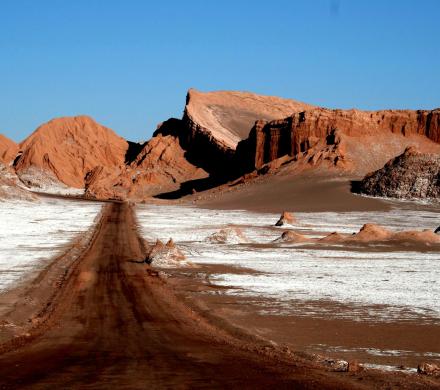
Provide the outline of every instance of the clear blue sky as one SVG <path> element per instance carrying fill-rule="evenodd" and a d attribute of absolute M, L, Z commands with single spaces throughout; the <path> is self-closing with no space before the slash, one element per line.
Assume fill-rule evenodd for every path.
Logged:
<path fill-rule="evenodd" d="M 181 117 L 187 89 L 193 87 L 202 90 L 244 90 L 296 99 L 328 107 L 375 109 L 384 108 L 432 108 L 440 106 L 440 1 L 370 0 L 270 0 L 175 1 L 107 0 L 0 0 L 0 131 L 19 142 L 40 124 L 54 117 L 86 113 L 130 140 L 149 139 L 158 122 L 173 116 Z"/>

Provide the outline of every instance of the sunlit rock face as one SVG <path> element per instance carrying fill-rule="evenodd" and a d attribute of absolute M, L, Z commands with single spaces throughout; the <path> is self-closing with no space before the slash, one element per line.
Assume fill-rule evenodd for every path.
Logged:
<path fill-rule="evenodd" d="M 370 112 L 355 110 L 333 110 L 322 108 L 313 108 L 298 112 L 294 112 L 288 117 L 271 121 L 261 120 L 255 123 L 247 139 L 240 142 L 237 148 L 236 162 L 241 168 L 242 172 L 248 172 L 260 168 L 265 164 L 286 155 L 305 160 L 311 165 L 322 163 L 339 167 L 344 170 L 366 173 L 370 170 L 377 169 L 390 159 L 403 151 L 407 146 L 415 145 L 426 151 L 438 151 L 440 140 L 440 110 L 427 111 L 423 110 L 414 111 L 406 110 L 387 110 Z"/>

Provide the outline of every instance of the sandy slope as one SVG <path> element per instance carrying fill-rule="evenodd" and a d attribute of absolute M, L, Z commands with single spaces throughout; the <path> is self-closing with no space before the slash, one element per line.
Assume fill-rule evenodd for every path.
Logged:
<path fill-rule="evenodd" d="M 106 207 L 92 243 L 56 292 L 29 333 L 0 346 L 0 351 L 9 351 L 0 355 L 0 387 L 9 388 L 200 388 L 338 388 L 368 388 L 400 384 L 405 388 L 423 388 L 437 384 L 424 378 L 376 374 L 369 372 L 357 375 L 326 372 L 315 368 L 301 359 L 269 347 L 225 325 L 221 327 L 177 299 L 166 282 L 147 266 L 132 260 L 140 259 L 145 249 L 137 234 L 132 209 L 126 204 L 111 204 Z M 34 295 L 38 297 L 38 285 L 35 285 Z"/>

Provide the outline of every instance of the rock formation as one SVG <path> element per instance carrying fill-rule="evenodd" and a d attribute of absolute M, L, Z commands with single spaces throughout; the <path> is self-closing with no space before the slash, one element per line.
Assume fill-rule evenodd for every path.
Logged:
<path fill-rule="evenodd" d="M 360 241 L 381 241 L 385 240 L 390 239 L 393 233 L 387 229 L 381 226 L 372 223 L 368 223 L 363 225 L 359 232 L 350 238 Z"/>
<path fill-rule="evenodd" d="M 301 243 L 305 242 L 310 241 L 310 239 L 303 235 L 293 231 L 284 231 L 281 236 L 281 237 L 275 240 L 275 242 L 296 243 Z"/>
<path fill-rule="evenodd" d="M 84 189 L 87 197 L 141 200 L 153 195 L 165 197 L 178 197 L 232 181 L 236 183 L 270 172 L 308 167 L 335 168 L 344 173 L 360 175 L 379 168 L 390 158 L 400 153 L 410 144 L 415 144 L 424 152 L 440 153 L 440 110 L 426 111 L 403 111 L 391 110 L 371 112 L 352 110 L 330 110 L 291 100 L 240 92 L 215 92 L 203 93 L 192 89 L 188 93 L 183 118 L 168 120 L 159 125 L 151 140 L 143 144 L 130 143 L 87 116 L 59 118 L 42 125 L 18 147 L 12 142 L 0 137 L 0 159 L 7 163 L 14 159 L 14 168 L 21 180 L 29 186 L 44 189 L 55 187 L 64 190 L 63 186 Z"/>
<path fill-rule="evenodd" d="M 431 230 L 427 229 L 420 231 L 411 230 L 395 232 L 378 225 L 369 223 L 363 225 L 358 233 L 350 235 L 346 235 L 335 232 L 316 241 L 320 243 L 362 243 L 364 244 L 382 242 L 380 243 L 399 244 L 403 243 L 429 245 L 434 244 L 440 244 L 440 236 L 436 234 Z"/>
<path fill-rule="evenodd" d="M 117 135 L 111 130 L 99 124 L 89 117 L 84 116 L 57 118 L 39 127 L 25 140 L 19 146 L 22 153 L 15 163 L 16 172 L 20 177 L 32 167 L 48 173 L 69 187 L 84 188 L 86 174 L 97 166 L 103 166 L 111 168 L 115 168 L 124 164 L 126 154 L 129 148 L 127 141 Z"/>
<path fill-rule="evenodd" d="M 159 240 L 152 246 L 150 248 L 145 259 L 146 263 L 161 267 L 166 267 L 172 265 L 176 263 L 180 263 L 184 262 L 185 258 L 184 254 L 180 250 L 175 244 L 171 238 L 166 244 L 163 243 Z"/>
<path fill-rule="evenodd" d="M 205 170 L 210 174 L 222 179 L 230 177 L 235 168 L 234 153 L 238 143 L 242 140 L 247 138 L 254 122 L 259 119 L 268 120 L 281 118 L 306 109 L 312 108 L 314 106 L 292 100 L 243 92 L 225 91 L 203 93 L 191 88 L 187 95 L 186 104 L 182 120 L 171 119 L 163 123 L 154 134 L 173 135 L 178 137 L 181 145 L 187 152 L 187 157 L 189 161 Z"/>
<path fill-rule="evenodd" d="M 299 159 L 302 158 L 312 165 L 322 162 L 348 170 L 358 170 L 363 171 L 371 167 L 380 167 L 386 161 L 400 152 L 408 145 L 414 143 L 426 149 L 439 150 L 440 136 L 440 110 L 427 111 L 391 110 L 368 112 L 356 110 L 333 110 L 322 108 L 314 108 L 295 113 L 286 118 L 270 121 L 258 120 L 250 132 L 249 138 L 240 142 L 237 147 L 236 162 L 240 167 L 242 173 L 261 168 L 264 164 L 286 155 Z"/>
<path fill-rule="evenodd" d="M 129 198 L 137 200 L 161 193 L 177 190 L 183 182 L 205 178 L 208 174 L 203 170 L 193 165 L 185 158 L 185 152 L 180 146 L 178 138 L 170 135 L 165 136 L 158 134 L 145 144 L 139 153 L 129 165 L 110 169 L 105 166 L 96 167 L 87 174 L 85 183 L 86 187 L 86 196 L 101 199 L 111 198 L 116 199 L 122 199 Z"/>
<path fill-rule="evenodd" d="M 241 229 L 232 227 L 228 227 L 220 230 L 220 231 L 214 233 L 207 238 L 207 241 L 211 243 L 222 244 L 233 244 L 248 243 L 249 241 Z"/>
<path fill-rule="evenodd" d="M 367 175 L 358 185 L 356 191 L 368 195 L 375 196 L 401 198 L 440 198 L 440 154 L 426 154 L 420 153 L 414 148 L 407 148 L 404 153 L 392 159 L 382 168 L 374 172 Z"/>
<path fill-rule="evenodd" d="M 276 223 L 275 226 L 278 226 L 291 225 L 296 222 L 296 220 L 294 216 L 290 213 L 286 211 L 284 211 L 281 215 L 279 219 Z"/>
<path fill-rule="evenodd" d="M 15 173 L 11 167 L 6 166 L 0 161 L 0 201 L 5 200 L 35 200 L 36 196 L 31 193 L 24 188 L 23 187 Z"/>
<path fill-rule="evenodd" d="M 7 165 L 8 164 L 12 162 L 15 158 L 18 152 L 18 145 L 13 141 L 1 134 L 0 135 L 0 162 L 1 162 Z"/>

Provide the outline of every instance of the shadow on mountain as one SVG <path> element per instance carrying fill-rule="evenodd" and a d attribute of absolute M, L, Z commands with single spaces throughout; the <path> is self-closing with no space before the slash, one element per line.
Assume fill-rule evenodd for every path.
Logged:
<path fill-rule="evenodd" d="M 207 178 L 192 180 L 182 183 L 179 189 L 174 191 L 159 194 L 153 197 L 160 199 L 178 199 L 184 196 L 207 190 L 221 185 L 227 182 L 225 179 L 221 179 L 217 178 L 207 177 Z"/>
<path fill-rule="evenodd" d="M 142 150 L 144 147 L 146 143 L 139 143 L 128 141 L 128 148 L 125 155 L 125 164 L 129 165 L 133 162 Z"/>

